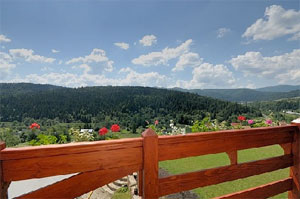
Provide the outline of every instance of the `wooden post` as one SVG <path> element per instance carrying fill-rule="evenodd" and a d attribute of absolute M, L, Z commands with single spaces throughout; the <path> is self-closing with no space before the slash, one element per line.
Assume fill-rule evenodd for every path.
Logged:
<path fill-rule="evenodd" d="M 290 175 L 293 179 L 293 187 L 292 191 L 289 191 L 288 198 L 291 199 L 300 199 L 300 148 L 300 123 L 299 119 L 295 120 L 291 123 L 298 127 L 294 134 L 294 139 L 292 145 L 293 164 L 293 165 L 290 170 Z"/>
<path fill-rule="evenodd" d="M 0 184 L 1 182 L 0 191 L 0 199 L 6 199 L 8 198 L 8 194 L 7 192 L 9 184 L 8 182 L 4 182 L 3 177 L 2 161 L 0 159 L 0 182 L 1 180 Z M 4 142 L 0 142 L 0 150 L 1 152 L 4 148 L 5 149 L 6 146 Z"/>
<path fill-rule="evenodd" d="M 158 187 L 158 137 L 156 133 L 151 129 L 150 128 L 148 129 L 142 133 L 143 141 L 143 199 L 158 199 L 159 194 Z"/>

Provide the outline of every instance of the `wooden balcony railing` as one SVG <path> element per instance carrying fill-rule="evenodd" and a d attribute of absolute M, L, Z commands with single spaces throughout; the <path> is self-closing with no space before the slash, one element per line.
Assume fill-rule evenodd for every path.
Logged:
<path fill-rule="evenodd" d="M 53 145 L 34 147 L 12 148 L 5 148 L 5 143 L 1 143 L 0 161 L 1 199 L 6 198 L 9 184 L 13 181 L 67 174 L 79 173 L 71 177 L 35 191 L 23 195 L 17 198 L 74 198 L 134 172 L 139 171 L 139 193 L 146 199 L 155 199 L 168 194 L 221 183 L 290 167 L 290 177 L 254 188 L 219 197 L 218 198 L 266 198 L 288 191 L 289 198 L 300 199 L 300 153 L 299 149 L 300 141 L 299 125 L 293 124 L 282 127 L 271 127 L 252 129 L 223 131 L 172 136 L 157 136 L 153 130 L 149 129 L 144 132 L 141 138 L 137 138 L 94 142 L 75 143 L 60 145 Z M 209 154 L 226 152 L 232 164 L 226 166 L 159 178 L 158 173 L 158 162 L 162 161 Z M 284 149 L 284 155 L 266 159 L 243 163 L 238 163 L 237 150 L 260 147 L 278 144 Z"/>

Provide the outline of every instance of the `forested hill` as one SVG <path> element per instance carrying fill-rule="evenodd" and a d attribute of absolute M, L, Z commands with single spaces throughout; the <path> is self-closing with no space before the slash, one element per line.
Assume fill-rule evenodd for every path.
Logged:
<path fill-rule="evenodd" d="M 300 90 L 300 85 L 278 85 L 276 86 L 272 86 L 255 89 L 258 91 L 269 92 L 288 92 L 298 90 Z"/>
<path fill-rule="evenodd" d="M 281 92 L 275 92 L 263 91 L 251 89 L 242 88 L 240 89 L 193 89 L 187 90 L 189 89 L 174 88 L 174 90 L 179 90 L 179 91 L 195 93 L 199 95 L 211 97 L 218 99 L 230 101 L 235 102 L 244 102 L 265 101 L 281 99 L 286 98 L 300 97 L 300 90 L 296 90 Z"/>
<path fill-rule="evenodd" d="M 156 88 L 138 87 L 116 87 L 107 86 L 103 87 L 66 88 L 52 89 L 41 89 L 35 92 L 32 91 L 20 93 L 16 95 L 4 94 L 0 96 L 0 113 L 1 121 L 12 121 L 16 120 L 21 121 L 27 118 L 43 119 L 44 118 L 54 119 L 55 118 L 63 122 L 70 122 L 79 121 L 87 123 L 93 122 L 114 121 L 122 125 L 145 125 L 145 120 L 159 119 L 163 122 L 168 123 L 170 119 L 183 124 L 188 124 L 197 119 L 201 119 L 209 113 L 212 119 L 216 118 L 220 121 L 226 120 L 230 120 L 241 114 L 256 116 L 262 115 L 260 112 L 253 108 L 240 105 L 236 103 L 227 102 L 197 95 L 195 94 Z M 19 90 L 18 85 L 13 85 L 9 93 L 14 93 L 14 90 Z"/>
<path fill-rule="evenodd" d="M 27 93 L 44 91 L 58 89 L 63 88 L 63 87 L 51 85 L 45 84 L 41 84 L 23 83 L 0 83 L 0 95 L 14 95 L 23 94 Z"/>

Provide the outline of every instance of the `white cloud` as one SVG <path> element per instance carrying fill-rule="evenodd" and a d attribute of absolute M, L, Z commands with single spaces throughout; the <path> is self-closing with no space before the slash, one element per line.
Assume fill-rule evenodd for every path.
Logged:
<path fill-rule="evenodd" d="M 57 73 L 51 72 L 53 73 L 46 73 L 42 75 L 36 74 L 31 74 L 26 76 L 22 81 L 35 83 L 44 84 L 51 84 L 65 86 L 70 87 L 74 87 L 87 86 L 87 84 L 85 84 L 81 77 L 75 74 L 71 73 Z"/>
<path fill-rule="evenodd" d="M 91 71 L 91 67 L 89 65 L 85 64 L 82 64 L 78 66 L 72 66 L 73 69 L 80 68 L 78 69 L 83 69 L 83 73 L 86 74 L 90 72 Z"/>
<path fill-rule="evenodd" d="M 37 62 L 48 63 L 52 63 L 56 60 L 53 58 L 49 58 L 39 55 L 34 54 L 34 51 L 31 49 L 26 49 L 22 48 L 24 49 L 10 49 L 9 52 L 12 56 L 14 59 L 21 58 L 25 59 L 25 61 L 30 62 L 36 61 Z"/>
<path fill-rule="evenodd" d="M 130 68 L 126 67 L 128 68 L 122 68 L 120 71 L 120 73 L 127 73 L 125 78 L 124 79 L 120 79 L 119 85 L 123 85 L 138 86 L 136 85 L 143 86 L 159 86 L 166 85 L 167 77 L 156 72 L 143 73 L 139 73 Z"/>
<path fill-rule="evenodd" d="M 57 49 L 52 49 L 51 52 L 54 53 L 59 53 L 61 51 L 55 50 Z"/>
<path fill-rule="evenodd" d="M 242 37 L 251 38 L 254 40 L 270 40 L 287 35 L 292 35 L 291 40 L 296 40 L 300 39 L 300 11 L 296 11 L 291 9 L 287 10 L 278 5 L 273 5 L 266 8 L 265 13 L 265 18 L 260 18 L 246 30 Z"/>
<path fill-rule="evenodd" d="M 155 35 L 145 35 L 140 41 L 139 39 L 139 43 L 143 45 L 144 46 L 152 46 L 152 45 L 157 43 L 157 39 Z"/>
<path fill-rule="evenodd" d="M 12 69 L 16 67 L 16 65 L 12 63 L 13 61 L 12 57 L 8 54 L 3 52 L 0 52 L 0 78 L 4 78 L 6 75 L 10 74 Z"/>
<path fill-rule="evenodd" d="M 8 38 L 4 35 L 0 35 L 0 43 L 5 42 L 11 42 L 11 39 Z"/>
<path fill-rule="evenodd" d="M 277 80 L 281 83 L 285 82 L 285 83 L 289 82 L 293 84 L 293 81 L 297 75 L 298 76 L 300 69 L 300 49 L 296 49 L 291 52 L 276 56 L 269 57 L 265 57 L 259 52 L 247 52 L 243 55 L 239 55 L 233 58 L 229 61 L 235 69 L 242 72 L 246 76 L 252 76 L 268 78 Z"/>
<path fill-rule="evenodd" d="M 185 81 L 179 80 L 176 82 L 176 86 L 186 88 L 192 89 L 193 88 L 200 88 L 204 89 L 211 88 L 229 88 L 234 86 L 236 80 L 235 79 L 232 72 L 224 65 L 220 64 L 221 65 L 215 65 L 208 63 L 204 63 L 199 66 L 195 68 L 194 67 L 193 73 L 192 71 L 193 76 L 192 80 L 188 81 Z"/>
<path fill-rule="evenodd" d="M 8 82 L 28 82 L 44 84 L 51 84 L 64 86 L 71 87 L 77 87 L 90 85 L 103 86 L 107 85 L 120 86 L 128 86 L 126 85 L 135 86 L 156 86 L 158 87 L 166 84 L 167 77 L 156 72 L 143 73 L 139 73 L 130 68 L 122 68 L 118 74 L 121 76 L 113 78 L 108 78 L 102 74 L 90 74 L 84 71 L 82 74 L 77 74 L 65 72 L 66 73 L 57 73 L 53 72 L 40 75 L 41 74 L 32 74 L 28 75 L 23 78 L 17 77 L 14 79 L 12 79 Z M 89 67 L 84 64 L 79 66 L 85 70 Z"/>
<path fill-rule="evenodd" d="M 138 65 L 148 66 L 163 65 L 167 65 L 168 61 L 172 59 L 176 58 L 188 52 L 192 43 L 192 39 L 189 39 L 177 47 L 175 48 L 168 48 L 168 47 L 159 52 L 152 52 L 148 54 L 139 56 L 139 57 L 132 60 L 132 63 Z"/>
<path fill-rule="evenodd" d="M 221 38 L 225 36 L 225 35 L 231 31 L 229 28 L 219 28 L 217 31 L 217 38 Z"/>
<path fill-rule="evenodd" d="M 177 62 L 175 67 L 171 70 L 174 71 L 181 71 L 185 69 L 187 67 L 194 67 L 198 66 L 202 63 L 203 59 L 199 57 L 199 55 L 197 53 L 189 52 L 180 56 L 178 62 Z"/>
<path fill-rule="evenodd" d="M 71 64 L 80 62 L 85 63 L 102 63 L 104 67 L 104 70 L 110 72 L 113 70 L 113 63 L 115 63 L 106 56 L 106 52 L 104 50 L 95 48 L 95 49 L 92 50 L 91 54 L 88 55 L 83 57 L 74 58 L 72 59 L 67 61 L 66 64 Z"/>
<path fill-rule="evenodd" d="M 60 65 L 64 62 L 62 60 L 59 60 L 58 64 Z"/>
<path fill-rule="evenodd" d="M 118 43 L 114 43 L 115 46 L 120 47 L 120 48 L 125 50 L 129 49 L 129 44 L 128 43 L 120 42 Z"/>

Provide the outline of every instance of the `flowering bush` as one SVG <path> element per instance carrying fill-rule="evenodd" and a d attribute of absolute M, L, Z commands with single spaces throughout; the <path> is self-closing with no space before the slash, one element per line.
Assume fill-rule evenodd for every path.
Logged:
<path fill-rule="evenodd" d="M 214 131 L 219 130 L 218 126 L 213 122 L 211 121 L 209 117 L 205 117 L 201 122 L 197 120 L 198 121 L 195 121 L 192 127 L 192 132 L 203 132 Z"/>
<path fill-rule="evenodd" d="M 272 124 L 272 120 L 271 119 L 267 119 L 265 123 L 268 125 L 271 125 Z"/>
<path fill-rule="evenodd" d="M 251 125 L 255 122 L 252 120 L 248 120 L 248 124 Z"/>
<path fill-rule="evenodd" d="M 105 127 L 104 127 L 100 129 L 98 133 L 99 133 L 100 136 L 103 136 L 108 133 L 108 129 Z"/>
<path fill-rule="evenodd" d="M 34 129 L 40 129 L 40 125 L 36 123 L 33 123 L 28 127 L 33 130 Z"/>
<path fill-rule="evenodd" d="M 92 134 L 86 131 L 84 132 L 80 132 L 80 130 L 79 129 L 75 129 L 71 128 L 69 131 L 70 135 L 72 136 L 72 140 L 76 142 L 86 141 L 90 141 L 94 140 L 94 138 Z"/>
<path fill-rule="evenodd" d="M 120 130 L 120 126 L 117 124 L 113 124 L 111 127 L 111 131 L 114 132 L 119 132 Z"/>
<path fill-rule="evenodd" d="M 238 116 L 238 120 L 241 121 L 241 122 L 246 120 L 246 117 L 244 116 Z"/>

